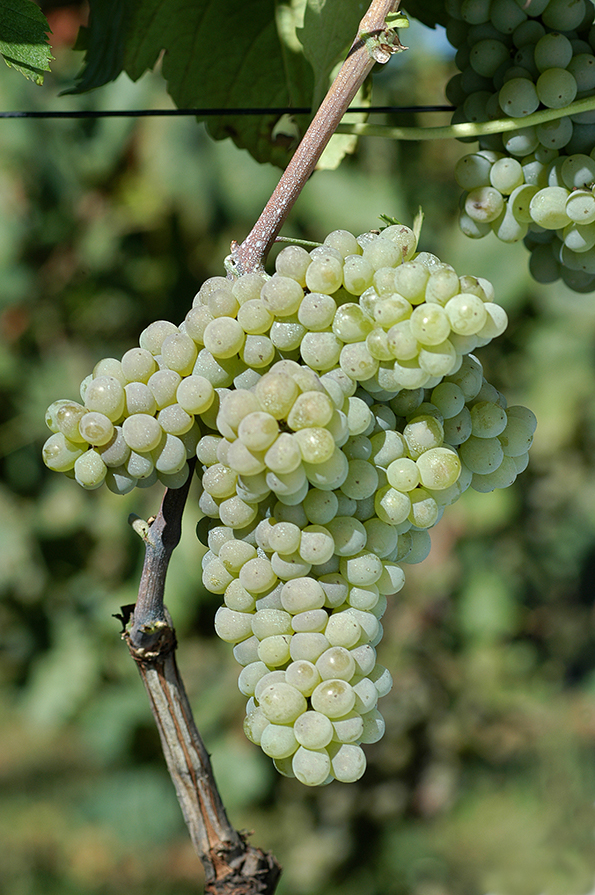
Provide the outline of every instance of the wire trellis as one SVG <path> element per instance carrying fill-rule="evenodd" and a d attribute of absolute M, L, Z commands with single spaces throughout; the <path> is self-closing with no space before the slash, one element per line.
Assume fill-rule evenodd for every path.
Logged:
<path fill-rule="evenodd" d="M 44 110 L 18 111 L 0 111 L 0 118 L 11 119 L 33 118 L 38 119 L 66 119 L 140 117 L 161 117 L 194 116 L 199 117 L 222 116 L 295 115 L 311 114 L 312 109 L 305 107 L 281 107 L 277 108 L 215 108 L 193 109 L 147 109 L 125 110 Z M 351 107 L 346 112 L 361 113 L 383 113 L 388 114 L 453 112 L 456 107 L 449 105 L 435 105 L 431 106 L 385 106 Z"/>

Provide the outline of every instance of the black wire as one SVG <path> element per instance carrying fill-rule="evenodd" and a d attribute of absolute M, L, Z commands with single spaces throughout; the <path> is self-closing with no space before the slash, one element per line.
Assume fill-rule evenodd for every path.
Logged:
<path fill-rule="evenodd" d="M 310 114 L 312 109 L 304 107 L 292 108 L 241 108 L 231 109 L 227 108 L 211 109 L 155 109 L 121 110 L 71 111 L 62 110 L 44 111 L 8 111 L 0 112 L 0 118 L 74 119 L 91 118 L 126 117 L 152 117 L 193 116 L 203 117 L 214 116 L 244 116 L 297 114 Z M 456 108 L 449 105 L 437 106 L 387 106 L 353 107 L 347 110 L 348 112 L 369 113 L 384 113 L 391 114 L 421 112 L 453 112 Z"/>

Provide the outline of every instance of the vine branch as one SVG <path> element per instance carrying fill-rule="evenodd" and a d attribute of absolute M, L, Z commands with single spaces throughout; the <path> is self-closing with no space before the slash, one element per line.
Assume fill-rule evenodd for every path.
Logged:
<path fill-rule="evenodd" d="M 311 175 L 324 149 L 335 132 L 342 117 L 376 62 L 386 62 L 390 57 L 391 53 L 403 48 L 400 44 L 391 46 L 379 43 L 379 52 L 375 53 L 370 44 L 370 35 L 385 33 L 387 16 L 398 7 L 399 0 L 372 0 L 370 7 L 360 23 L 357 36 L 344 63 L 312 121 L 271 197 L 251 232 L 241 244 L 232 243 L 232 259 L 239 274 L 262 268 L 267 256 L 289 213 L 305 184 Z"/>
<path fill-rule="evenodd" d="M 394 127 L 389 125 L 359 124 L 339 124 L 336 129 L 336 133 L 360 136 L 374 136 L 397 140 L 419 141 L 426 140 L 454 139 L 468 137 L 478 137 L 491 134 L 504 133 L 542 124 L 572 115 L 595 110 L 595 97 L 591 96 L 576 101 L 560 109 L 543 109 L 521 118 L 508 117 L 484 122 L 467 122 L 435 127 Z"/>
<path fill-rule="evenodd" d="M 245 837 L 230 824 L 216 784 L 208 753 L 197 729 L 175 658 L 176 638 L 171 618 L 163 602 L 166 574 L 171 556 L 180 539 L 182 515 L 191 482 L 192 475 L 181 489 L 166 490 L 158 516 L 148 524 L 135 518 L 130 522 L 145 542 L 145 557 L 136 606 L 123 608 L 124 638 L 136 663 L 147 692 L 160 737 L 164 755 L 193 845 L 204 867 L 206 881 L 205 892 L 211 895 L 273 895 L 280 875 L 280 867 L 273 856 L 250 845 Z"/>

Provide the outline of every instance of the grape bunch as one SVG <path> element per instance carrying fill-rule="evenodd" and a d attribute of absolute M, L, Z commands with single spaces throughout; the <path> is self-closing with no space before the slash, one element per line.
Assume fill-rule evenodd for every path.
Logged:
<path fill-rule="evenodd" d="M 391 688 L 390 672 L 375 661 L 388 594 L 396 594 L 405 583 L 401 563 L 422 562 L 431 548 L 428 530 L 467 488 L 488 491 L 510 485 L 527 464 L 536 420 L 527 408 L 507 406 L 505 398 L 485 380 L 480 362 L 470 353 L 504 331 L 507 321 L 488 280 L 462 275 L 430 253 L 417 253 L 415 232 L 395 224 L 357 238 L 338 230 L 312 251 L 289 245 L 278 254 L 274 275 L 255 272 L 234 278 L 213 277 L 203 284 L 181 326 L 160 320 L 150 325 L 122 359 L 104 358 L 81 385 L 81 403 L 63 400 L 52 403 L 45 419 L 53 432 L 43 449 L 45 463 L 92 489 L 104 483 L 118 494 L 159 481 L 175 489 L 188 480 L 188 459 L 196 456 L 202 518 L 196 532 L 205 546 L 203 584 L 224 599 L 214 621 L 218 635 L 231 644 L 240 666 L 239 688 L 247 698 L 246 735 L 273 759 L 279 771 L 309 785 L 358 780 L 367 764 L 361 745 L 378 741 L 385 727 L 376 702 Z"/>
<path fill-rule="evenodd" d="M 573 291 L 590 292 L 595 284 L 595 111 L 587 111 L 505 133 L 479 137 L 479 151 L 459 159 L 454 174 L 463 191 L 459 223 L 465 235 L 478 239 L 492 232 L 503 242 L 523 241 L 531 253 L 529 268 L 536 281 L 548 283 L 561 278 Z M 447 38 L 457 50 L 455 60 L 460 71 L 447 84 L 446 95 L 456 108 L 452 122 L 471 121 L 479 122 L 508 117 L 520 119 L 541 109 L 563 109 L 575 100 L 595 95 L 595 7 L 591 0 L 448 0 Z"/>
<path fill-rule="evenodd" d="M 249 391 L 230 391 L 221 402 L 218 438 L 213 436 L 197 449 L 203 469 L 200 506 L 205 516 L 199 534 L 209 548 L 203 559 L 203 583 L 210 592 L 223 594 L 224 603 L 215 616 L 216 633 L 234 646 L 234 656 L 242 667 L 238 687 L 247 698 L 245 734 L 274 760 L 279 771 L 312 786 L 336 779 L 349 783 L 362 776 L 366 763 L 361 744 L 376 742 L 384 732 L 384 721 L 375 704 L 390 688 L 390 673 L 375 661 L 388 595 L 397 593 L 405 583 L 401 563 L 422 562 L 431 548 L 428 530 L 469 486 L 481 491 L 508 486 L 526 466 L 535 423 L 532 413 L 521 406 L 506 408 L 504 397 L 485 381 L 479 361 L 468 355 L 457 372 L 432 389 L 404 390 L 382 403 L 338 369 L 317 379 L 309 368 L 283 359 Z"/>

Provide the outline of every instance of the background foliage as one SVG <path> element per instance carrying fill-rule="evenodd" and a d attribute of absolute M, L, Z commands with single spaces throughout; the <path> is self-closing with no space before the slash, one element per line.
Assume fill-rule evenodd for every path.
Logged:
<path fill-rule="evenodd" d="M 507 335 L 481 351 L 491 379 L 511 400 L 532 406 L 540 421 L 530 467 L 510 491 L 466 495 L 432 532 L 433 550 L 423 565 L 409 568 L 406 588 L 390 606 L 379 656 L 395 675 L 395 690 L 383 700 L 388 734 L 368 751 L 369 770 L 360 783 L 312 791 L 274 774 L 268 759 L 242 736 L 242 700 L 229 650 L 212 635 L 212 618 L 219 602 L 199 586 L 200 548 L 193 531 L 199 512 L 190 499 L 183 538 L 169 572 L 167 601 L 178 630 L 180 665 L 233 822 L 239 828 L 254 830 L 253 842 L 276 853 L 285 868 L 280 895 L 538 895 L 585 895 L 593 885 L 595 694 L 595 449 L 595 308 L 592 295 L 577 295 L 560 286 L 539 287 L 528 277 L 524 247 L 466 240 L 457 232 L 453 162 L 469 148 L 455 143 L 397 145 L 369 138 L 339 170 L 316 173 L 302 194 L 285 233 L 317 240 L 339 225 L 363 232 L 384 212 L 409 221 L 421 203 L 426 213 L 422 246 L 468 273 L 491 277 L 511 320 Z M 125 523 L 129 511 L 148 516 L 158 506 L 159 489 L 118 498 L 106 491 L 88 493 L 42 467 L 45 407 L 58 396 L 77 396 L 79 382 L 102 356 L 120 356 L 154 318 L 182 319 L 202 279 L 219 273 L 231 239 L 243 239 L 276 182 L 278 173 L 225 142 L 213 143 L 193 120 L 109 120 L 95 121 L 5 121 L 0 124 L 0 267 L 0 592 L 0 790 L 0 892 L 4 895 L 183 895 L 200 889 L 200 866 L 192 851 L 163 762 L 143 688 L 111 616 L 135 600 L 142 545 Z M 79 59 L 60 45 L 72 46 L 78 10 L 52 12 L 54 65 L 42 91 L 7 70 L 0 72 L 0 108 L 129 108 L 170 106 L 159 76 L 145 75 L 134 85 L 124 76 L 96 93 L 57 99 L 78 71 Z M 375 77 L 374 102 L 439 103 L 452 63 L 439 34 L 419 26 L 406 35 L 410 49 Z"/>

